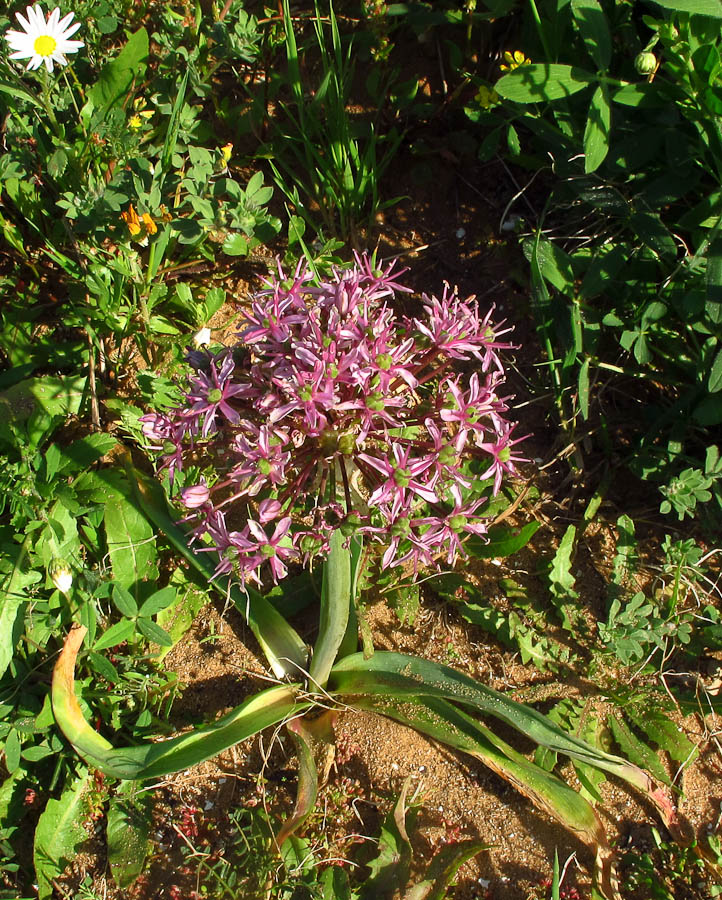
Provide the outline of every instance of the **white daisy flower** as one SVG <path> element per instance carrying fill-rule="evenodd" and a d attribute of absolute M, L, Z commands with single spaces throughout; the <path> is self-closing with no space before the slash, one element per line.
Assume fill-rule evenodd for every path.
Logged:
<path fill-rule="evenodd" d="M 5 37 L 12 51 L 9 58 L 21 60 L 29 59 L 27 66 L 28 71 L 38 69 L 44 61 L 47 71 L 52 73 L 54 64 L 67 65 L 66 54 L 76 52 L 85 45 L 82 41 L 69 39 L 80 27 L 81 23 L 69 25 L 74 16 L 72 12 L 60 19 L 60 10 L 56 6 L 46 21 L 41 5 L 27 6 L 25 18 L 20 12 L 16 13 L 16 17 L 24 31 L 7 31 Z"/>

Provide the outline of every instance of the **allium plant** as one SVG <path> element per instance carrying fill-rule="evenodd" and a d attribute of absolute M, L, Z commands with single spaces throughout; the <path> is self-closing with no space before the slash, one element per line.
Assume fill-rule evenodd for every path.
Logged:
<path fill-rule="evenodd" d="M 398 313 L 396 295 L 408 292 L 393 264 L 378 270 L 370 257 L 357 255 L 353 268 L 334 268 L 328 280 L 314 286 L 310 270 L 301 262 L 291 276 L 280 269 L 252 299 L 238 347 L 188 353 L 191 368 L 183 404 L 168 412 L 143 416 L 143 433 L 162 448 L 162 462 L 172 481 L 189 453 L 214 461 L 216 480 L 185 487 L 180 493 L 201 550 L 216 550 L 220 558 L 214 574 L 259 582 L 267 562 L 274 581 L 285 576 L 288 564 L 326 555 L 334 529 L 385 545 L 383 567 L 454 564 L 469 533 L 484 537 L 488 520 L 479 509 L 488 497 L 475 495 L 472 485 L 487 478 L 489 494 L 498 492 L 504 474 L 515 472 L 514 427 L 506 418 L 508 398 L 500 396 L 506 374 L 498 352 L 513 345 L 499 339 L 511 329 L 492 324 L 492 309 L 482 315 L 474 297 L 463 300 L 446 285 L 440 297 L 423 295 L 418 317 Z"/>

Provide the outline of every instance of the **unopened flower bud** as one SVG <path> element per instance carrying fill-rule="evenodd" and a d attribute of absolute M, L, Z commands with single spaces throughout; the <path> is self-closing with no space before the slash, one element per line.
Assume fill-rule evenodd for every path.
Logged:
<path fill-rule="evenodd" d="M 262 501 L 259 505 L 258 516 L 260 524 L 264 525 L 279 517 L 281 512 L 281 505 L 279 501 L 271 498 Z"/>
<path fill-rule="evenodd" d="M 654 72 L 657 66 L 657 60 L 655 55 L 651 52 L 647 51 L 643 51 L 638 54 L 635 59 L 634 64 L 636 72 L 641 75 L 648 75 Z"/>
<path fill-rule="evenodd" d="M 68 564 L 63 558 L 54 558 L 51 562 L 48 568 L 48 573 L 56 589 L 67 595 L 73 583 L 73 576 Z"/>
<path fill-rule="evenodd" d="M 204 483 L 187 487 L 181 490 L 181 499 L 184 505 L 189 509 L 195 509 L 200 507 L 208 501 L 209 497 L 209 489 Z"/>

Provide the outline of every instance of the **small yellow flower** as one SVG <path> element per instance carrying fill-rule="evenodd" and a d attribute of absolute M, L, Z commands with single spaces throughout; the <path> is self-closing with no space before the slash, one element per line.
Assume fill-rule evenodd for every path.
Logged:
<path fill-rule="evenodd" d="M 157 227 L 151 217 L 148 213 L 143 213 L 141 216 L 141 220 L 142 224 L 145 228 L 146 234 L 153 234 L 157 233 Z"/>
<path fill-rule="evenodd" d="M 503 55 L 505 62 L 499 66 L 501 70 L 510 72 L 523 65 L 531 64 L 531 59 L 526 57 L 523 51 L 519 50 L 512 51 L 505 51 Z"/>
<path fill-rule="evenodd" d="M 493 106 L 497 105 L 500 101 L 500 98 L 497 92 L 492 88 L 482 85 L 479 89 L 475 97 L 476 102 L 484 109 L 488 109 Z"/>
<path fill-rule="evenodd" d="M 128 122 L 129 127 L 133 130 L 139 130 L 144 125 L 144 120 L 148 120 L 153 117 L 154 111 L 146 108 L 144 98 L 140 97 L 133 100 L 133 113 Z"/>
<path fill-rule="evenodd" d="M 230 161 L 231 156 L 233 148 L 233 143 L 229 143 L 220 148 L 221 155 L 226 164 Z"/>
<path fill-rule="evenodd" d="M 141 228 L 139 217 L 133 205 L 131 203 L 127 211 L 121 213 L 121 217 L 125 222 L 132 237 L 134 237 L 140 234 Z"/>
<path fill-rule="evenodd" d="M 132 238 L 143 237 L 157 233 L 157 226 L 151 217 L 148 213 L 144 213 L 139 217 L 137 212 L 131 203 L 127 211 L 121 213 L 121 217 L 125 223 Z"/>

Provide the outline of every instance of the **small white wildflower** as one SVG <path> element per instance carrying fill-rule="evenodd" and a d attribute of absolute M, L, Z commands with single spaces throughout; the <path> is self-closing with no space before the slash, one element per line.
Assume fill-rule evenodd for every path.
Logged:
<path fill-rule="evenodd" d="M 51 579 L 56 589 L 62 593 L 67 595 L 72 585 L 73 581 L 72 573 L 67 563 L 62 558 L 57 558 L 51 561 L 48 571 Z"/>
<path fill-rule="evenodd" d="M 208 327 L 202 327 L 193 337 L 193 341 L 196 347 L 206 346 L 210 343 L 211 337 L 211 329 Z"/>
<path fill-rule="evenodd" d="M 25 18 L 20 12 L 16 13 L 16 17 L 24 31 L 7 31 L 5 37 L 11 50 L 10 59 L 29 60 L 26 69 L 32 70 L 38 69 L 44 61 L 47 71 L 52 73 L 55 62 L 62 66 L 67 64 L 66 54 L 76 52 L 85 45 L 82 41 L 70 40 L 71 36 L 81 27 L 81 23 L 70 24 L 75 15 L 71 12 L 61 19 L 59 8 L 55 8 L 46 20 L 41 5 L 27 6 Z"/>

